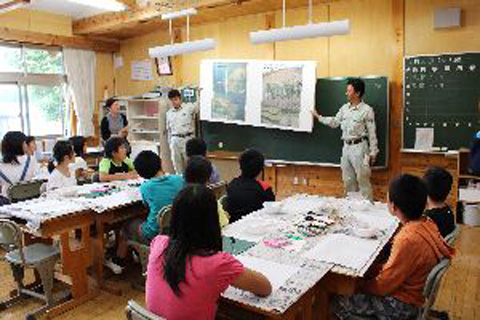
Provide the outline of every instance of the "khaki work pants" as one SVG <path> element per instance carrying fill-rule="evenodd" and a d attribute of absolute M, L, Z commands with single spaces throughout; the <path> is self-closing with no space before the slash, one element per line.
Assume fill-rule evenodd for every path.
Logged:
<path fill-rule="evenodd" d="M 190 139 L 194 137 L 193 135 L 186 137 L 176 137 L 174 136 L 170 138 L 170 150 L 172 163 L 176 174 L 182 175 L 184 171 L 186 164 L 187 160 L 186 149 L 186 142 Z"/>
<path fill-rule="evenodd" d="M 344 185 L 345 193 L 356 192 L 360 191 L 361 195 L 366 199 L 373 200 L 372 188 L 370 180 L 371 170 L 369 163 L 369 150 L 368 141 L 365 140 L 357 144 L 350 145 L 344 144 L 341 161 L 342 177 Z"/>

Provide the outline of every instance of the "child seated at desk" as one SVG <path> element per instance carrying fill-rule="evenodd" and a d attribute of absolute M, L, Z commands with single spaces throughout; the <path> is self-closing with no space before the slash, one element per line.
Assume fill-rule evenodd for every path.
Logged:
<path fill-rule="evenodd" d="M 428 193 L 427 206 L 425 213 L 428 216 L 436 223 L 442 237 L 445 237 L 455 230 L 455 222 L 453 213 L 451 209 L 445 201 L 450 192 L 453 181 L 452 175 L 445 169 L 438 167 L 429 167 L 425 173 L 423 178 L 426 184 Z"/>
<path fill-rule="evenodd" d="M 264 166 L 264 156 L 259 152 L 253 149 L 248 149 L 242 153 L 239 159 L 241 175 L 231 181 L 227 188 L 227 211 L 230 215 L 230 222 L 234 222 L 238 220 L 242 217 L 263 207 L 263 203 L 267 201 L 275 201 L 275 196 L 269 184 L 257 178 L 263 170 Z"/>
<path fill-rule="evenodd" d="M 10 131 L 5 134 L 2 140 L 1 147 L 2 158 L 0 162 L 0 187 L 1 191 L 0 195 L 7 198 L 7 190 L 10 186 L 22 181 L 28 181 L 33 179 L 37 170 L 38 164 L 35 157 L 31 156 L 26 153 L 27 150 L 26 137 L 24 133 L 17 131 Z"/>
<path fill-rule="evenodd" d="M 475 138 L 471 148 L 470 154 L 470 158 L 469 169 L 470 173 L 476 175 L 480 176 L 480 131 L 478 131 L 475 136 Z"/>
<path fill-rule="evenodd" d="M 73 147 L 75 154 L 75 162 L 70 165 L 71 169 L 75 172 L 77 177 L 85 179 L 87 174 L 88 167 L 87 163 L 84 158 L 87 151 L 86 139 L 82 136 L 74 136 L 69 138 L 69 141 Z"/>
<path fill-rule="evenodd" d="M 238 260 L 228 253 L 222 252 L 222 240 L 217 210 L 217 202 L 213 193 L 208 187 L 198 184 L 189 184 L 177 196 L 172 207 L 171 228 L 169 236 L 158 235 L 151 244 L 147 270 L 146 289 L 146 302 L 148 310 L 169 320 L 210 319 L 215 319 L 217 304 L 220 294 L 226 290 L 229 285 L 248 291 L 260 296 L 268 296 L 271 292 L 271 285 L 268 279 L 261 274 L 246 268 Z"/>
<path fill-rule="evenodd" d="M 443 257 L 451 258 L 454 252 L 453 248 L 449 247 L 441 236 L 434 222 L 423 214 L 427 199 L 427 188 L 422 180 L 411 175 L 403 174 L 390 183 L 388 199 L 388 206 L 390 213 L 398 218 L 402 225 L 400 231 L 395 235 L 390 256 L 377 275 L 370 279 L 363 280 L 358 288 L 362 292 L 351 296 L 339 296 L 334 300 L 333 313 L 334 319 L 361 319 L 365 318 L 382 319 L 415 319 L 424 303 L 423 290 L 427 277 L 434 266 L 438 264 Z"/>
<path fill-rule="evenodd" d="M 192 138 L 186 142 L 186 152 L 187 158 L 190 158 L 194 156 L 201 156 L 206 158 L 207 147 L 205 142 L 203 139 L 197 138 Z M 220 176 L 216 167 L 212 164 L 211 163 L 212 171 L 211 175 L 209 178 L 208 183 L 210 184 L 214 184 L 220 182 Z"/>
<path fill-rule="evenodd" d="M 126 180 L 139 178 L 131 159 L 127 157 L 127 147 L 125 139 L 120 137 L 115 136 L 107 140 L 104 147 L 105 156 L 100 163 L 99 167 L 100 181 L 107 182 L 117 180 Z"/>
<path fill-rule="evenodd" d="M 73 148 L 69 142 L 60 140 L 56 142 L 53 148 L 53 159 L 49 162 L 48 166 L 48 170 L 50 173 L 46 186 L 46 190 L 49 191 L 60 188 L 74 186 L 77 184 L 75 173 L 70 169 L 70 164 L 74 163 L 74 157 L 75 159 Z"/>
<path fill-rule="evenodd" d="M 138 173 L 142 178 L 146 179 L 140 187 L 140 191 L 143 201 L 149 208 L 149 213 L 146 220 L 139 218 L 126 222 L 122 229 L 120 236 L 117 255 L 113 262 L 121 267 L 125 265 L 125 258 L 128 250 L 127 241 L 130 240 L 146 244 L 150 244 L 151 240 L 161 232 L 157 223 L 158 215 L 162 208 L 173 203 L 174 198 L 175 198 L 184 185 L 184 181 L 182 177 L 175 175 L 165 175 L 161 166 L 161 160 L 158 155 L 151 151 L 142 151 L 136 157 L 134 163 Z"/>
<path fill-rule="evenodd" d="M 184 175 L 185 181 L 190 184 L 195 183 L 205 185 L 207 185 L 212 174 L 212 165 L 210 161 L 202 156 L 193 156 L 188 159 L 187 164 Z M 222 228 L 229 224 L 229 219 L 225 211 L 220 203 L 218 203 L 218 211 L 220 226 Z"/>

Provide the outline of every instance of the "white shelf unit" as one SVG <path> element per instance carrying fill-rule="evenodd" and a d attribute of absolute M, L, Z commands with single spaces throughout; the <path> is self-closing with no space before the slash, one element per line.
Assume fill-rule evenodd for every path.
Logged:
<path fill-rule="evenodd" d="M 159 115 L 161 112 L 163 101 L 162 99 L 130 99 L 125 101 L 127 102 L 127 118 L 129 122 L 129 136 L 128 138 L 131 143 L 135 143 L 136 141 L 160 143 L 160 117 Z"/>

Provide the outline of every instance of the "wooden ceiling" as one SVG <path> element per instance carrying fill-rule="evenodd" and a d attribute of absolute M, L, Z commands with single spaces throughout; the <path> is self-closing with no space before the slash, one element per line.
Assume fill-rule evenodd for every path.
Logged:
<path fill-rule="evenodd" d="M 130 3 L 129 11 L 124 12 L 103 14 L 83 19 L 76 20 L 73 25 L 73 32 L 77 35 L 112 38 L 121 40 L 142 35 L 159 30 L 168 30 L 168 22 L 161 20 L 161 14 L 171 11 L 172 3 L 165 0 L 157 1 L 162 4 L 157 6 L 151 5 L 141 8 L 134 6 L 133 2 L 128 0 L 123 0 Z M 198 15 L 191 17 L 191 24 L 198 24 L 209 23 L 235 17 L 278 10 L 282 8 L 282 0 L 195 0 L 183 7 L 195 7 L 198 11 Z M 287 9 L 302 7 L 308 6 L 308 0 L 286 0 Z M 326 4 L 339 1 L 341 0 L 313 0 L 313 4 Z M 175 21 L 175 26 L 185 26 L 185 19 L 180 19 Z M 174 8 L 175 11 L 182 8 Z"/>

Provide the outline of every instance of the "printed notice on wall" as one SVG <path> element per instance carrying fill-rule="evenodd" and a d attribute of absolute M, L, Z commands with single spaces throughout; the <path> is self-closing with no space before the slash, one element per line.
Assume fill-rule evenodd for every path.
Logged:
<path fill-rule="evenodd" d="M 416 137 L 415 142 L 414 149 L 419 150 L 432 150 L 434 141 L 434 128 L 416 128 Z"/>
<path fill-rule="evenodd" d="M 131 66 L 131 79 L 134 80 L 140 80 L 142 81 L 153 80 L 152 65 L 151 61 L 149 60 L 144 60 L 142 61 L 132 61 Z"/>

